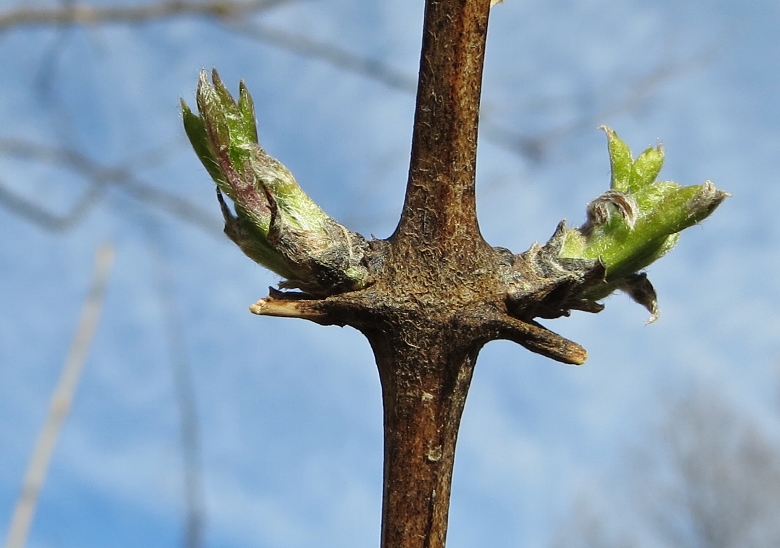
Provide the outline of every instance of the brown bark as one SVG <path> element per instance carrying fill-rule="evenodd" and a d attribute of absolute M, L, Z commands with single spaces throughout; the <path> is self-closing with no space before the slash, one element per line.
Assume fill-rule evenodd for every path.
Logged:
<path fill-rule="evenodd" d="M 490 0 L 430 0 L 426 7 L 409 180 L 401 221 L 390 240 L 392 257 L 388 270 L 396 287 L 416 295 L 419 305 L 411 321 L 366 332 L 376 356 L 382 384 L 384 411 L 385 457 L 381 548 L 444 548 L 446 540 L 451 483 L 458 429 L 480 344 L 458 333 L 451 321 L 451 310 L 441 310 L 432 303 L 448 301 L 463 288 L 462 273 L 476 271 L 479 263 L 492 251 L 479 232 L 476 213 L 475 180 L 478 119 L 483 62 Z"/>
<path fill-rule="evenodd" d="M 458 430 L 478 352 L 491 339 L 509 339 L 539 353 L 567 363 L 583 363 L 584 349 L 534 323 L 533 317 L 556 317 L 582 305 L 571 297 L 572 289 L 604 276 L 596 263 L 558 265 L 556 236 L 544 247 L 535 246 L 521 256 L 487 244 L 480 234 L 476 215 L 475 180 L 478 116 L 482 73 L 490 0 L 427 0 L 411 160 L 404 209 L 397 229 L 388 240 L 371 240 L 368 265 L 373 277 L 368 287 L 319 299 L 276 291 L 250 308 L 256 314 L 303 318 L 323 324 L 351 325 L 364 333 L 372 345 L 381 378 L 384 409 L 385 454 L 381 548 L 441 548 L 445 546 L 452 474 Z"/>
<path fill-rule="evenodd" d="M 383 506 L 381 547 L 441 547 L 445 545 L 452 473 L 458 429 L 478 349 L 464 354 L 462 347 L 450 352 L 446 334 L 440 329 L 416 331 L 416 339 L 399 339 L 398 334 L 377 333 L 369 335 L 378 363 L 383 392 L 385 445 Z"/>
<path fill-rule="evenodd" d="M 478 120 L 482 73 L 490 2 L 486 0 L 429 0 L 426 7 L 409 179 L 402 216 L 396 232 L 391 239 L 397 248 L 409 248 L 413 252 L 434 247 L 442 253 L 460 252 L 463 245 L 471 246 L 484 244 L 477 225 L 475 194 L 475 178 Z"/>

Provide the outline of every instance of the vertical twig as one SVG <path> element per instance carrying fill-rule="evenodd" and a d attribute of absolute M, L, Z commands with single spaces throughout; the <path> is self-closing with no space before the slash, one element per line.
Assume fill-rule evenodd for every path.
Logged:
<path fill-rule="evenodd" d="M 38 499 L 59 433 L 70 408 L 88 353 L 97 324 L 104 300 L 111 265 L 113 261 L 114 252 L 112 244 L 103 244 L 97 252 L 92 281 L 73 342 L 51 400 L 48 416 L 40 432 L 30 460 L 20 495 L 13 513 L 5 548 L 24 548 Z"/>
<path fill-rule="evenodd" d="M 184 548 L 200 548 L 202 544 L 205 517 L 198 417 L 191 366 L 187 353 L 183 327 L 178 313 L 175 295 L 175 287 L 170 264 L 163 246 L 162 234 L 158 232 L 156 223 L 149 226 L 150 242 L 153 248 L 155 273 L 160 304 L 162 308 L 166 342 L 173 371 L 173 378 L 180 417 L 181 436 L 180 440 L 184 472 L 184 495 L 186 510 L 183 544 Z"/>
<path fill-rule="evenodd" d="M 391 239 L 396 246 L 407 245 L 417 249 L 438 245 L 442 251 L 462 255 L 465 251 L 464 245 L 479 245 L 483 243 L 477 224 L 475 190 L 477 139 L 483 65 L 490 4 L 489 0 L 427 0 L 426 5 L 409 177 L 401 220 Z"/>

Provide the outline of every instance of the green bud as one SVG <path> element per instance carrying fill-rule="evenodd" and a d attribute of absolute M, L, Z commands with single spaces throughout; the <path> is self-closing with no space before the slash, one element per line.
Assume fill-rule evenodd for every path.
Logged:
<path fill-rule="evenodd" d="M 629 179 L 629 191 L 636 193 L 655 182 L 658 175 L 662 167 L 664 159 L 663 147 L 659 144 L 656 148 L 650 147 L 643 152 L 632 164 Z M 613 137 L 617 138 L 613 131 Z"/>
<path fill-rule="evenodd" d="M 213 180 L 217 181 L 219 185 L 224 186 L 226 185 L 217 161 L 214 155 L 211 151 L 208 145 L 208 139 L 203 121 L 200 117 L 192 113 L 187 104 L 182 100 L 180 100 L 182 111 L 185 131 L 197 155 Z"/>
<path fill-rule="evenodd" d="M 607 135 L 609 152 L 611 167 L 611 189 L 625 192 L 629 190 L 629 185 L 631 170 L 633 164 L 633 160 L 631 152 L 628 146 L 621 140 L 620 140 L 612 129 L 606 126 L 601 126 Z"/>
<path fill-rule="evenodd" d="M 559 257 L 578 259 L 598 259 L 606 269 L 605 282 L 585 290 L 582 296 L 588 299 L 600 299 L 621 288 L 650 310 L 654 319 L 657 314 L 654 291 L 645 275 L 638 273 L 672 249 L 679 239 L 679 233 L 709 216 L 729 194 L 717 189 L 709 180 L 702 184 L 684 187 L 671 181 L 655 182 L 663 164 L 664 155 L 662 147 L 648 148 L 634 162 L 629 148 L 612 129 L 605 127 L 612 170 L 611 189 L 589 204 L 587 222 L 578 229 L 565 229 Z"/>
<path fill-rule="evenodd" d="M 269 155 L 259 146 L 252 98 L 242 81 L 239 86 L 238 103 L 234 99 L 214 69 L 210 83 L 205 71 L 201 71 L 196 97 L 199 115 L 195 115 L 182 100 L 182 113 L 185 130 L 196 153 L 217 186 L 219 200 L 225 223 L 225 233 L 252 259 L 285 278 L 282 287 L 297 288 L 316 295 L 327 295 L 360 288 L 369 283 L 365 255 L 369 246 L 363 237 L 346 229 L 322 211 L 316 203 L 302 190 L 286 167 Z M 223 197 L 224 192 L 235 204 L 235 215 L 230 209 Z"/>

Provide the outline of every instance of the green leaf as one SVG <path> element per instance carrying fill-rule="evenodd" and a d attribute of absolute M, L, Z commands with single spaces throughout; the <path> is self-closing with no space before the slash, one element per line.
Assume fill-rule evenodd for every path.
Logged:
<path fill-rule="evenodd" d="M 225 221 L 225 232 L 250 258 L 287 279 L 282 287 L 293 287 L 319 294 L 355 289 L 367 283 L 368 271 L 362 261 L 367 244 L 362 236 L 351 232 L 334 221 L 303 191 L 287 168 L 264 151 L 258 144 L 253 101 L 244 83 L 240 83 L 237 103 L 214 69 L 210 83 L 206 71 L 200 73 L 196 96 L 199 116 L 194 114 L 185 103 L 181 102 L 184 127 L 195 151 L 219 189 L 234 202 L 235 215 L 230 209 L 220 192 L 218 196 Z"/>
<path fill-rule="evenodd" d="M 181 99 L 182 114 L 185 131 L 193 148 L 201 162 L 213 180 L 220 186 L 227 186 L 218 163 L 209 146 L 208 137 L 203 121 L 200 117 L 192 113 L 187 104 Z"/>
<path fill-rule="evenodd" d="M 256 125 L 254 103 L 242 79 L 239 84 L 239 96 L 238 107 L 241 119 L 242 132 L 246 134 L 248 139 L 252 142 L 259 143 Z"/>
<path fill-rule="evenodd" d="M 656 148 L 651 147 L 645 150 L 634 162 L 631 168 L 629 179 L 628 190 L 633 193 L 638 192 L 655 181 L 663 165 L 664 159 L 663 147 L 659 144 Z"/>
<path fill-rule="evenodd" d="M 683 186 L 671 181 L 655 182 L 665 159 L 662 146 L 648 148 L 634 162 L 628 147 L 611 128 L 603 127 L 607 135 L 612 173 L 611 189 L 589 204 L 587 222 L 578 229 L 566 229 L 559 257 L 565 258 L 599 259 L 606 269 L 606 276 L 603 284 L 588 288 L 582 296 L 587 299 L 600 299 L 621 288 L 635 297 L 655 315 L 654 294 L 649 298 L 652 287 L 645 278 L 637 277 L 638 273 L 672 249 L 679 239 L 681 231 L 705 219 L 730 195 L 718 189 L 709 181 L 699 185 Z"/>
<path fill-rule="evenodd" d="M 209 83 L 207 79 L 207 75 L 205 71 L 201 71 L 196 96 L 197 106 L 207 134 L 210 147 L 214 156 L 218 159 L 222 150 L 227 150 L 230 144 L 230 132 L 225 113 L 223 108 L 222 101 L 214 86 Z"/>
<path fill-rule="evenodd" d="M 612 129 L 606 126 L 601 126 L 601 129 L 606 132 L 607 137 L 611 168 L 611 188 L 617 190 L 625 192 L 629 190 L 630 177 L 633 160 L 631 152 L 628 146 L 617 135 Z"/>

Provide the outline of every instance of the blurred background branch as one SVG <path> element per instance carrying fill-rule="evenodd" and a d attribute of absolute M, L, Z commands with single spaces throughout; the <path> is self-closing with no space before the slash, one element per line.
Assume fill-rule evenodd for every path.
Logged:
<path fill-rule="evenodd" d="M 236 1 L 228 0 L 198 1 L 169 1 L 147 3 L 136 6 L 91 5 L 87 3 L 73 2 L 64 2 L 59 6 L 38 8 L 26 6 L 11 9 L 5 12 L 0 12 L 0 31 L 20 28 L 41 26 L 45 27 L 82 25 L 136 24 L 170 18 L 203 17 L 221 19 L 236 18 L 298 0 L 258 0 Z"/>
<path fill-rule="evenodd" d="M 659 402 L 666 410 L 659 424 L 646 430 L 640 444 L 625 447 L 627 465 L 596 492 L 584 493 L 571 511 L 550 548 L 635 548 L 658 546 L 672 546 L 676 548 L 764 548 L 780 545 L 780 525 L 776 519 L 780 511 L 780 445 L 760 422 L 746 416 L 735 408 L 724 395 L 710 389 L 699 389 Z M 616 501 L 628 501 L 621 505 Z"/>
<path fill-rule="evenodd" d="M 204 532 L 207 513 L 204 495 L 202 461 L 197 401 L 192 366 L 188 354 L 185 333 L 177 300 L 175 280 L 170 258 L 171 253 L 167 247 L 165 233 L 154 219 L 150 218 L 146 224 L 149 247 L 153 256 L 153 267 L 157 293 L 162 312 L 165 339 L 168 352 L 168 358 L 172 367 L 173 381 L 180 422 L 180 443 L 182 459 L 183 483 L 183 497 L 186 511 L 183 529 L 184 534 L 183 543 L 184 548 L 200 548 L 204 543 Z"/>
<path fill-rule="evenodd" d="M 0 203 L 8 209 L 48 230 L 58 231 L 73 228 L 102 198 L 104 186 L 113 185 L 150 208 L 195 226 L 213 235 L 221 235 L 222 225 L 215 214 L 188 200 L 162 189 L 159 185 L 142 181 L 135 173 L 133 167 L 105 167 L 77 150 L 61 147 L 49 146 L 18 139 L 0 139 L 0 156 L 55 166 L 61 170 L 74 172 L 89 182 L 87 190 L 70 211 L 63 214 L 52 213 L 41 204 L 41 200 L 22 196 L 13 192 L 0 181 Z M 131 165 L 137 166 L 140 162 L 131 161 Z"/>
<path fill-rule="evenodd" d="M 31 455 L 21 491 L 12 515 L 6 542 L 6 548 L 24 548 L 35 512 L 36 506 L 59 435 L 72 404 L 97 326 L 104 300 L 114 253 L 113 245 L 105 244 L 97 250 L 92 280 L 72 344 L 64 364 L 57 385 L 52 395 L 47 417 L 39 433 L 35 447 Z"/>

